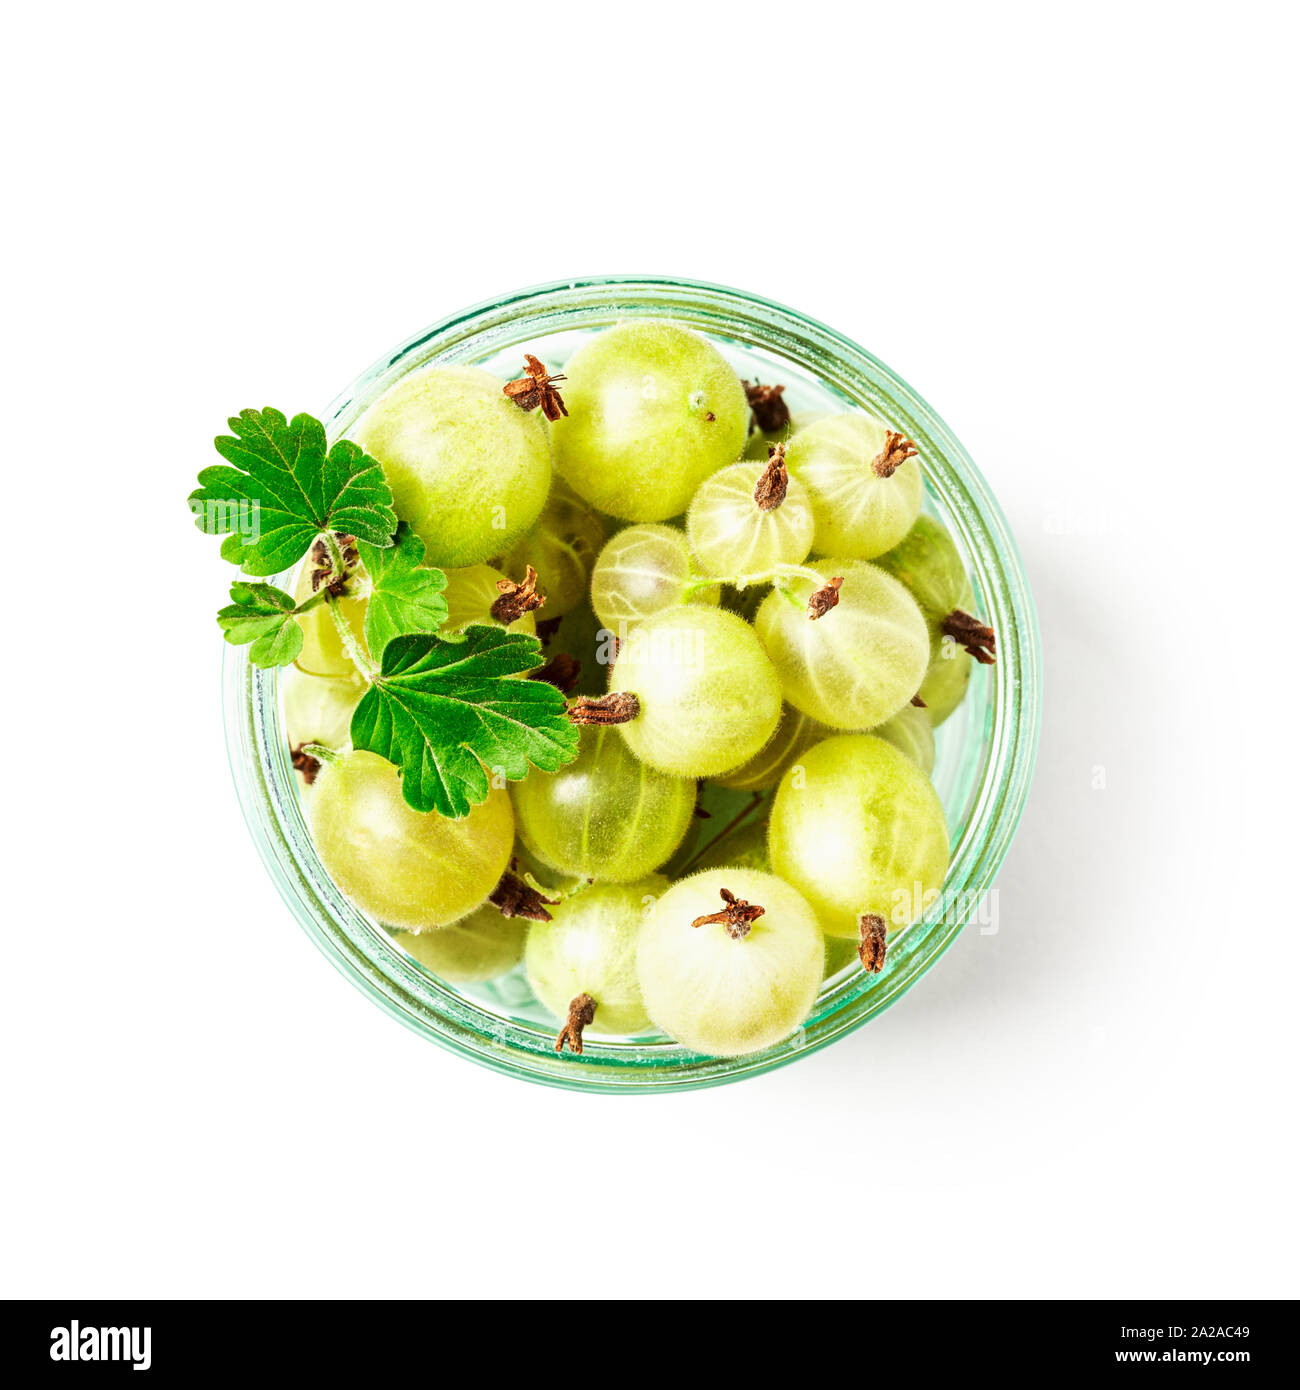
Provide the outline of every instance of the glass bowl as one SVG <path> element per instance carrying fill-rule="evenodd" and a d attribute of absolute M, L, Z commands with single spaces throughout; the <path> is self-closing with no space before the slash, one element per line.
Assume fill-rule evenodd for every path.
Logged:
<path fill-rule="evenodd" d="M 998 661 L 993 667 L 974 667 L 967 700 L 938 730 L 934 779 L 947 815 L 954 850 L 942 895 L 921 920 L 891 937 L 885 970 L 872 977 L 853 965 L 828 980 L 810 1017 L 794 1034 L 761 1052 L 738 1058 L 704 1057 L 665 1040 L 605 1040 L 589 1035 L 581 1055 L 555 1052 L 555 1024 L 507 991 L 457 989 L 425 971 L 382 929 L 349 904 L 328 878 L 308 837 L 281 723 L 277 673 L 250 666 L 247 647 L 225 647 L 224 700 L 229 754 L 242 808 L 263 860 L 300 925 L 344 975 L 401 1022 L 452 1051 L 514 1077 L 581 1090 L 639 1093 L 705 1086 L 745 1078 L 791 1062 L 862 1025 L 902 995 L 936 960 L 980 907 L 1014 833 L 1030 785 L 1039 729 L 1040 651 L 1033 606 L 1018 555 L 1001 510 L 962 446 L 929 406 L 894 373 L 850 340 L 790 309 L 737 290 L 696 282 L 647 276 L 607 276 L 539 286 L 464 310 L 421 332 L 373 365 L 335 400 L 324 419 L 331 440 L 347 433 L 365 409 L 405 374 L 433 362 L 486 364 L 513 376 L 524 350 L 546 339 L 551 358 L 614 321 L 645 317 L 674 319 L 710 336 L 745 374 L 808 389 L 871 412 L 916 442 L 927 478 L 927 509 L 944 520 L 967 559 L 979 612 L 998 634 Z"/>

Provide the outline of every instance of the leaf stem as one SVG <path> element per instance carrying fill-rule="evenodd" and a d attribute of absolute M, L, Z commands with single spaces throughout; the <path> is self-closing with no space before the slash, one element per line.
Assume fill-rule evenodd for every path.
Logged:
<path fill-rule="evenodd" d="M 714 588 L 729 581 L 719 578 L 703 577 L 687 582 L 683 587 L 681 592 L 684 598 L 700 590 L 708 588 Z"/>
<path fill-rule="evenodd" d="M 323 587 L 296 605 L 292 612 L 295 617 L 311 610 L 327 600 L 328 596 L 328 587 Z"/>
<path fill-rule="evenodd" d="M 341 548 L 332 532 L 326 531 L 320 533 L 331 562 L 331 582 L 322 585 L 320 592 L 324 597 L 346 653 L 368 683 L 375 684 L 377 669 L 355 634 L 339 606 L 339 600 L 331 590 L 349 575 L 349 568 Z"/>
<path fill-rule="evenodd" d="M 340 608 L 340 601 L 331 593 L 327 593 L 326 600 L 345 652 L 369 684 L 374 684 L 378 670 L 365 651 Z"/>
<path fill-rule="evenodd" d="M 312 758 L 326 762 L 337 762 L 341 756 L 337 751 L 326 746 L 316 743 L 307 743 L 302 745 L 298 751 Z"/>
<path fill-rule="evenodd" d="M 325 543 L 332 565 L 332 577 L 336 582 L 345 579 L 348 573 L 348 567 L 341 549 L 331 531 L 324 531 L 321 535 Z"/>
<path fill-rule="evenodd" d="M 819 588 L 825 584 L 826 580 L 823 574 L 806 565 L 780 564 L 765 572 L 741 576 L 729 581 L 734 587 L 742 589 L 754 583 L 775 582 L 780 579 L 804 578 Z"/>
<path fill-rule="evenodd" d="M 774 582 L 780 579 L 803 578 L 813 583 L 816 588 L 822 587 L 826 581 L 821 573 L 805 565 L 781 564 L 768 570 L 735 576 L 724 576 L 702 577 L 690 581 L 683 587 L 683 594 L 688 595 L 700 589 L 726 584 L 741 590 L 756 584 Z"/>
<path fill-rule="evenodd" d="M 740 827 L 744 822 L 750 818 L 763 801 L 763 793 L 755 791 L 751 795 L 751 799 L 716 836 L 696 851 L 680 871 L 681 875 L 688 874 L 703 857 Z"/>

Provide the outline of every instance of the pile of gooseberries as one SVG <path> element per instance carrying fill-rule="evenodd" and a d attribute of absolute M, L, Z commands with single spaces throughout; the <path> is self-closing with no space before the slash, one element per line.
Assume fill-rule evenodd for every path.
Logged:
<path fill-rule="evenodd" d="M 383 466 L 400 516 L 425 545 L 425 564 L 446 574 L 447 635 L 490 624 L 540 638 L 539 675 L 562 689 L 580 736 L 577 757 L 558 770 L 498 784 L 461 820 L 413 810 L 391 762 L 349 746 L 349 717 L 364 693 L 366 573 L 358 566 L 338 603 L 302 613 L 303 650 L 283 684 L 285 725 L 317 854 L 342 894 L 384 927 L 422 968 L 460 987 L 512 977 L 555 1019 L 556 1048 L 580 1055 L 586 1035 L 646 1045 L 666 1038 L 699 1055 L 734 1056 L 769 1048 L 806 1023 L 829 976 L 846 969 L 882 970 L 890 937 L 917 919 L 940 892 L 949 861 L 948 827 L 932 784 L 936 730 L 965 696 L 974 663 L 991 663 L 997 650 L 955 541 L 925 510 L 926 486 L 917 445 L 859 410 L 792 419 L 778 387 L 743 382 L 714 343 L 677 323 L 635 319 L 594 334 L 562 363 L 528 355 L 527 375 L 512 383 L 477 367 L 432 365 L 403 378 L 361 417 L 353 438 Z M 314 584 L 306 562 L 295 583 L 302 598 Z M 718 807 L 743 807 L 722 824 Z"/>

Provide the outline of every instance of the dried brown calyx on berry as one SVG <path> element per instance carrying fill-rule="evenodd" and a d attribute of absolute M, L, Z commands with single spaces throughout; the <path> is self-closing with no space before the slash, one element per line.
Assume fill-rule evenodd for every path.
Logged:
<path fill-rule="evenodd" d="M 743 385 L 751 412 L 751 434 L 754 429 L 766 433 L 774 433 L 789 427 L 792 413 L 783 398 L 785 387 L 781 385 L 767 385 L 756 382 L 743 381 Z"/>
<path fill-rule="evenodd" d="M 918 693 L 911 698 L 910 705 L 919 708 L 928 708 L 927 704 Z"/>
<path fill-rule="evenodd" d="M 887 926 L 884 918 L 877 914 L 863 914 L 859 921 L 860 940 L 858 953 L 863 969 L 869 973 L 880 973 L 884 965 L 887 948 Z"/>
<path fill-rule="evenodd" d="M 321 763 L 319 759 L 306 752 L 304 745 L 291 748 L 291 760 L 293 768 L 302 775 L 307 786 L 314 784 L 321 767 Z"/>
<path fill-rule="evenodd" d="M 545 594 L 537 589 L 538 574 L 532 566 L 528 564 L 523 582 L 517 583 L 508 579 L 497 580 L 496 585 L 500 595 L 490 607 L 490 614 L 496 620 L 508 626 L 525 614 L 540 608 L 545 601 Z"/>
<path fill-rule="evenodd" d="M 765 907 L 738 898 L 726 888 L 720 888 L 720 894 L 726 906 L 718 912 L 701 916 L 693 920 L 692 927 L 696 928 L 706 925 L 717 924 L 722 925 L 732 939 L 739 940 L 747 935 L 753 922 L 765 914 Z"/>
<path fill-rule="evenodd" d="M 581 696 L 572 702 L 567 711 L 567 716 L 572 723 L 579 725 L 614 725 L 632 722 L 640 713 L 640 702 L 635 694 L 628 692 L 614 692 L 600 697 Z"/>
<path fill-rule="evenodd" d="M 535 355 L 525 353 L 525 375 L 504 385 L 503 392 L 518 406 L 529 413 L 540 406 L 546 419 L 553 422 L 569 414 L 561 396 L 553 383 L 566 380 L 563 374 L 549 374 L 545 365 Z"/>
<path fill-rule="evenodd" d="M 884 446 L 871 463 L 873 470 L 880 478 L 889 478 L 900 466 L 919 452 L 915 445 L 898 431 L 887 430 Z"/>
<path fill-rule="evenodd" d="M 310 552 L 312 565 L 310 580 L 312 592 L 317 592 L 323 584 L 327 585 L 331 595 L 337 598 L 345 596 L 347 579 L 352 569 L 359 565 L 360 559 L 355 537 L 345 533 L 335 533 L 334 537 L 345 568 L 343 573 L 335 574 L 333 554 L 325 539 L 321 537 L 314 542 Z"/>
<path fill-rule="evenodd" d="M 502 877 L 487 899 L 506 918 L 522 918 L 533 921 L 550 922 L 553 916 L 546 910 L 547 906 L 557 904 L 559 899 L 545 897 L 542 893 L 513 872 L 508 870 Z"/>
<path fill-rule="evenodd" d="M 815 591 L 808 600 L 809 620 L 814 621 L 822 617 L 839 603 L 839 592 L 843 582 L 843 577 L 833 577 L 827 581 L 825 585 Z"/>
<path fill-rule="evenodd" d="M 941 627 L 942 632 L 953 640 L 981 664 L 994 664 L 996 660 L 996 637 L 993 629 L 961 609 L 955 609 L 944 618 Z"/>
<path fill-rule="evenodd" d="M 529 679 L 543 681 L 552 685 L 566 695 L 571 693 L 576 686 L 581 674 L 581 661 L 567 653 L 559 652 L 544 665 L 536 670 L 529 673 Z"/>
<path fill-rule="evenodd" d="M 779 443 L 769 447 L 769 462 L 756 483 L 753 494 L 755 505 L 762 511 L 770 511 L 779 508 L 786 498 L 789 480 L 788 470 L 785 461 L 785 444 Z"/>
<path fill-rule="evenodd" d="M 583 1033 L 585 1028 L 593 1022 L 597 1007 L 596 1001 L 587 993 L 580 993 L 570 1002 L 567 1020 L 557 1036 L 555 1047 L 556 1052 L 562 1052 L 567 1044 L 573 1053 L 581 1054 L 583 1050 Z"/>

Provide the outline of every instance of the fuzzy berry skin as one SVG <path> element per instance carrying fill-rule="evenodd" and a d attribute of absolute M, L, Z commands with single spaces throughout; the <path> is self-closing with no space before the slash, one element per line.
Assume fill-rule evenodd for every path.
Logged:
<path fill-rule="evenodd" d="M 604 542 L 604 526 L 599 516 L 561 482 L 557 482 L 534 528 L 506 555 L 503 565 L 512 579 L 518 580 L 531 564 L 538 574 L 538 588 L 546 597 L 543 616 L 548 619 L 558 618 L 578 607 L 586 598 L 592 569 Z"/>
<path fill-rule="evenodd" d="M 949 840 L 942 807 L 930 782 L 914 762 L 886 740 L 869 735 L 839 735 L 813 746 L 784 776 L 775 796 L 769 826 L 769 851 L 773 871 L 805 895 L 827 936 L 857 938 L 862 914 L 875 913 L 884 918 L 891 931 L 908 923 L 928 908 L 930 898 L 942 888 L 949 857 Z"/>
<path fill-rule="evenodd" d="M 838 558 L 816 561 L 819 572 L 842 579 L 837 603 L 816 620 L 810 620 L 807 604 L 816 588 L 811 580 L 801 577 L 782 583 L 796 602 L 774 590 L 763 602 L 755 618 L 755 630 L 778 673 L 786 701 L 811 718 L 837 730 L 868 730 L 894 716 L 915 695 L 927 670 L 930 648 L 926 624 L 913 598 L 899 582 L 867 562 Z"/>
<path fill-rule="evenodd" d="M 684 603 L 717 607 L 720 600 L 720 586 L 693 587 L 694 577 L 686 535 L 677 528 L 660 524 L 639 524 L 622 529 L 604 545 L 593 570 L 590 589 L 593 609 L 603 625 L 616 634 L 661 611 Z"/>
<path fill-rule="evenodd" d="M 692 820 L 697 788 L 692 781 L 659 772 L 636 760 L 616 726 L 583 728 L 579 756 L 554 774 L 533 770 L 526 779 L 510 787 L 520 836 L 527 850 L 560 874 L 618 882 L 638 881 L 668 860 L 682 841 Z"/>
<path fill-rule="evenodd" d="M 458 569 L 445 569 L 447 583 L 443 594 L 447 607 L 447 617 L 440 630 L 445 635 L 459 634 L 472 625 L 486 625 L 499 627 L 503 625 L 491 612 L 492 606 L 501 596 L 499 584 L 508 578 L 502 571 L 485 564 L 481 564 Z M 529 610 L 505 626 L 507 631 L 531 636 L 536 634 L 536 616 Z"/>
<path fill-rule="evenodd" d="M 559 1019 L 564 1019 L 575 996 L 586 993 L 597 1003 L 590 1033 L 625 1034 L 643 1032 L 649 1025 L 636 973 L 637 940 L 649 907 L 666 889 L 669 881 L 656 874 L 633 884 L 599 884 L 583 889 L 551 908 L 552 921 L 531 925 L 524 958 L 529 983 L 540 1002 Z"/>
<path fill-rule="evenodd" d="M 800 564 L 810 552 L 814 534 L 814 517 L 807 491 L 795 478 L 787 480 L 783 502 L 769 510 L 760 509 L 755 500 L 755 490 L 768 465 L 764 462 L 739 462 L 710 477 L 697 491 L 688 513 L 687 532 L 693 556 L 702 574 L 731 578 L 768 571 L 781 564 Z"/>
<path fill-rule="evenodd" d="M 697 487 L 711 474 L 738 459 L 747 439 L 749 408 L 741 382 L 717 349 L 690 330 L 656 320 L 622 324 L 596 335 L 566 362 L 563 395 L 569 414 L 550 427 L 556 468 L 568 484 L 601 512 L 635 522 L 662 521 L 685 512 Z"/>
<path fill-rule="evenodd" d="M 919 691 L 932 727 L 937 727 L 952 713 L 964 697 L 969 682 L 972 659 L 966 651 L 944 636 L 942 627 L 945 617 L 955 609 L 973 612 L 976 606 L 971 583 L 959 551 L 946 528 L 933 518 L 921 514 L 903 540 L 875 562 L 901 582 L 917 600 L 930 632 L 930 663 Z"/>
<path fill-rule="evenodd" d="M 719 609 L 683 606 L 663 611 L 638 625 L 622 645 L 611 675 L 611 690 L 635 693 L 641 709 L 636 718 L 618 727 L 635 757 L 662 772 L 684 778 L 710 777 L 735 769 L 757 754 L 775 733 L 782 707 L 780 681 L 752 628 L 742 618 Z"/>
<path fill-rule="evenodd" d="M 475 983 L 495 978 L 511 970 L 522 958 L 529 923 L 524 918 L 505 918 L 494 905 L 487 904 L 455 923 L 418 933 L 398 932 L 395 941 L 426 968 L 443 979 L 455 983 Z"/>
<path fill-rule="evenodd" d="M 475 367 L 429 367 L 400 381 L 364 414 L 352 437 L 381 464 L 394 496 L 396 509 L 426 545 L 425 565 L 439 567 L 476 565 L 505 552 L 534 525 L 546 501 L 553 478 L 550 451 L 540 414 L 524 412 L 505 396 L 501 380 Z"/>
<path fill-rule="evenodd" d="M 808 1016 L 819 991 L 825 967 L 824 939 L 812 909 L 797 890 L 770 873 L 735 866 L 702 871 L 677 883 L 659 898 L 641 932 L 636 964 L 644 1005 L 655 1024 L 684 1046 L 711 1056 L 736 1056 L 758 1051 L 784 1038 Z M 722 907 L 721 889 L 765 909 L 738 939 L 716 922 L 694 927 L 693 921 Z"/>
<path fill-rule="evenodd" d="M 308 823 L 316 850 L 334 882 L 350 901 L 385 925 L 417 931 L 443 926 L 465 916 L 485 901 L 507 868 L 514 839 L 514 820 L 508 794 L 496 788 L 463 819 L 451 819 L 414 810 L 403 799 L 397 767 L 371 752 L 354 750 L 322 765 L 307 806 Z"/>
<path fill-rule="evenodd" d="M 787 443 L 786 462 L 791 476 L 797 478 L 809 494 L 816 523 L 813 553 L 871 560 L 901 542 L 919 515 L 923 494 L 923 476 L 915 457 L 907 460 L 887 478 L 876 476 L 871 463 L 886 445 L 886 426 L 862 414 L 842 414 L 824 417 L 796 432 Z"/>

